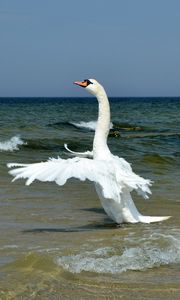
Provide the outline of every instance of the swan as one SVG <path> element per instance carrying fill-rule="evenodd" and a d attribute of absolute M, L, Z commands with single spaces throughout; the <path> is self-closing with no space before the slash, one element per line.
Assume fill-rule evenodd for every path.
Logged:
<path fill-rule="evenodd" d="M 54 181 L 59 185 L 64 185 L 69 178 L 76 178 L 82 181 L 87 180 L 94 182 L 96 191 L 99 197 L 101 203 L 106 213 L 112 220 L 118 224 L 123 223 L 147 223 L 163 221 L 171 217 L 169 216 L 144 216 L 138 211 L 131 196 L 131 192 L 135 190 L 145 198 L 148 198 L 148 194 L 151 194 L 150 187 L 152 183 L 150 180 L 142 178 L 134 173 L 129 163 L 124 159 L 114 155 L 111 153 L 107 144 L 107 139 L 110 128 L 110 108 L 107 95 L 102 85 L 94 79 L 86 79 L 86 80 L 73 82 L 77 85 L 83 88 L 92 94 L 96 96 L 99 106 L 98 120 L 93 142 L 93 150 L 84 152 L 75 152 L 69 149 L 67 144 L 64 145 L 67 151 L 76 157 L 65 159 L 59 158 L 51 158 L 47 161 L 43 162 L 28 164 L 9 163 L 7 166 L 12 169 L 8 172 L 14 176 L 13 181 L 20 178 L 27 179 L 26 185 L 30 185 L 36 179 L 44 182 L 47 181 L 51 182 Z"/>

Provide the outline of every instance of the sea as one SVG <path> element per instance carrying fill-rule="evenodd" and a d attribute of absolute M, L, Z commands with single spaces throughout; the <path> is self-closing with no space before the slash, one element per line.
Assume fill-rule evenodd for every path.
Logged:
<path fill-rule="evenodd" d="M 171 216 L 170 220 L 151 224 L 124 224 L 118 225 L 108 218 L 101 205 L 92 183 L 87 181 L 83 182 L 72 179 L 61 187 L 54 183 L 36 181 L 27 187 L 24 180 L 12 181 L 12 177 L 8 172 L 7 163 L 29 163 L 45 161 L 52 157 L 70 158 L 71 154 L 66 151 L 63 144 L 67 144 L 71 150 L 80 152 L 91 150 L 98 112 L 97 100 L 93 98 L 0 98 L 0 300 L 14 299 L 21 300 L 93 299 L 162 300 L 180 299 L 180 184 L 179 180 L 180 170 L 180 98 L 117 98 L 109 98 L 111 109 L 111 127 L 107 143 L 112 153 L 127 160 L 137 174 L 153 181 L 152 194 L 148 200 L 144 200 L 134 192 L 132 194 L 135 204 L 143 215 Z"/>

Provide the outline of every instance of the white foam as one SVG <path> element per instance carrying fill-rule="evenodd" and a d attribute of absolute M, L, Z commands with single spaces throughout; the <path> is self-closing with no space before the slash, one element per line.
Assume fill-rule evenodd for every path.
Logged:
<path fill-rule="evenodd" d="M 0 250 L 9 249 L 16 249 L 20 247 L 17 245 L 5 245 L 2 247 L 0 247 Z"/>
<path fill-rule="evenodd" d="M 96 130 L 97 122 L 98 121 L 92 121 L 86 122 L 82 121 L 77 123 L 75 122 L 71 122 L 69 123 L 79 128 L 86 128 L 94 131 Z M 110 129 L 114 128 L 113 127 L 113 125 L 111 122 L 110 124 Z"/>
<path fill-rule="evenodd" d="M 19 150 L 18 146 L 25 144 L 23 140 L 18 136 L 15 136 L 10 139 L 2 142 L 0 142 L 0 151 L 10 151 Z"/>
<path fill-rule="evenodd" d="M 128 270 L 144 270 L 150 268 L 158 267 L 162 265 L 166 265 L 180 262 L 180 246 L 179 248 L 180 241 L 174 237 L 170 236 L 165 236 L 165 240 L 161 235 L 161 243 L 155 244 L 154 243 L 154 239 L 151 244 L 147 237 L 146 242 L 139 246 L 126 248 L 122 253 L 121 250 L 118 251 L 112 248 L 100 248 L 93 251 L 86 251 L 82 253 L 74 255 L 58 257 L 57 264 L 64 269 L 73 273 L 79 273 L 83 271 L 93 272 L 100 273 L 110 273 L 115 274 L 124 272 Z M 160 244 L 164 244 L 161 248 Z"/>

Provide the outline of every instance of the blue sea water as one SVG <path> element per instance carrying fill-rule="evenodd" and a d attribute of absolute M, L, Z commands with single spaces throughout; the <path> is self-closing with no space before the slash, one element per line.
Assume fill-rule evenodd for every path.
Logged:
<path fill-rule="evenodd" d="M 179 226 L 179 203 L 180 186 L 179 182 L 180 164 L 180 98 L 110 98 L 111 114 L 111 127 L 108 142 L 111 151 L 131 163 L 134 171 L 138 174 L 154 181 L 151 198 L 147 202 L 133 194 L 136 204 L 142 213 L 152 215 L 173 215 L 169 221 L 158 224 L 123 225 L 119 228 L 104 214 L 92 185 L 88 182 L 83 183 L 73 180 L 62 188 L 52 183 L 43 183 L 37 182 L 30 187 L 26 187 L 23 180 L 12 183 L 5 163 L 10 162 L 30 163 L 46 160 L 50 157 L 57 157 L 70 158 L 63 146 L 65 142 L 73 151 L 82 151 L 91 150 L 98 111 L 97 101 L 93 98 L 0 98 L 0 249 L 1 282 L 0 299 L 33 299 L 33 292 L 37 299 L 57 299 L 61 292 L 69 295 L 69 299 L 75 299 L 69 290 L 70 285 L 77 292 L 77 299 L 91 299 L 95 293 L 99 293 L 101 299 L 112 290 L 112 286 L 116 286 L 115 298 L 120 291 L 127 299 L 131 299 L 131 291 L 126 284 L 128 280 L 135 288 L 134 292 L 138 299 L 159 299 L 157 293 L 165 299 L 178 299 L 179 273 L 179 245 L 180 241 Z M 137 288 L 142 289 L 142 281 L 148 295 L 141 298 Z M 91 285 L 91 291 L 86 287 Z M 79 287 L 75 286 L 78 280 Z M 109 286 L 108 292 L 105 286 Z"/>

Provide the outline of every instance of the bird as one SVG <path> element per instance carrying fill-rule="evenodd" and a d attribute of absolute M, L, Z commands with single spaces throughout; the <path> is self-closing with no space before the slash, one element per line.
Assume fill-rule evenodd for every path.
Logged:
<path fill-rule="evenodd" d="M 82 81 L 75 81 L 74 84 L 83 88 L 97 98 L 98 104 L 98 118 L 93 143 L 92 151 L 80 152 L 75 152 L 69 149 L 66 143 L 64 146 L 74 157 L 63 159 L 59 157 L 55 158 L 50 158 L 46 161 L 37 163 L 26 164 L 16 163 L 11 163 L 7 164 L 7 168 L 13 168 L 8 172 L 14 177 L 12 181 L 22 178 L 26 179 L 26 185 L 30 185 L 35 179 L 44 182 L 55 182 L 61 186 L 65 184 L 68 179 L 75 178 L 83 181 L 88 180 L 94 183 L 96 191 L 102 206 L 107 215 L 117 224 L 126 223 L 147 223 L 158 222 L 169 219 L 171 216 L 146 216 L 141 214 L 136 207 L 131 195 L 131 193 L 134 189 L 139 195 L 142 195 L 145 199 L 149 197 L 148 194 L 151 194 L 150 188 L 152 181 L 144 178 L 134 173 L 130 164 L 123 158 L 112 154 L 108 146 L 107 141 L 110 128 L 110 104 L 104 87 L 95 79 L 86 79 Z"/>

